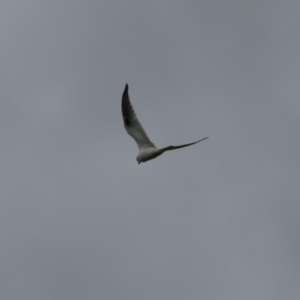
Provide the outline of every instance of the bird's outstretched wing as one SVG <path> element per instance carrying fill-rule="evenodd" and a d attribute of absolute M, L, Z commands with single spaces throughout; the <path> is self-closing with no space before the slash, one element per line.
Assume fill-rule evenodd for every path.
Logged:
<path fill-rule="evenodd" d="M 122 112 L 124 124 L 125 128 L 127 132 L 136 142 L 140 150 L 145 149 L 150 147 L 154 147 L 156 148 L 147 135 L 142 126 L 137 118 L 132 106 L 130 100 L 128 92 L 128 84 L 126 84 L 123 94 L 122 99 Z"/>
<path fill-rule="evenodd" d="M 181 145 L 177 146 L 169 146 L 158 150 L 162 150 L 162 153 L 166 151 L 168 151 L 177 149 L 193 145 L 202 141 L 208 138 L 209 137 L 206 137 L 202 139 L 195 142 Z"/>

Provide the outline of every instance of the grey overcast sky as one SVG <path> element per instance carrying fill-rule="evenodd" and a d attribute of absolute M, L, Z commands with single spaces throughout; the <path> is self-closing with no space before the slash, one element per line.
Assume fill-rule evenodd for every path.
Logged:
<path fill-rule="evenodd" d="M 265 1 L 211 0 L 185 1 L 157 0 L 152 1 L 2 0 L 0 4 L 0 100 L 1 163 L 0 180 L 0 289 L 1 299 L 44 300 L 70 299 L 171 300 L 254 300 L 300 300 L 300 102 L 300 1 Z M 166 153 L 152 161 L 138 165 L 136 161 L 137 146 L 124 129 L 121 113 L 121 97 L 126 82 L 137 115 L 153 142 L 159 147 L 187 143 L 208 136 L 208 140 L 194 146 Z"/>

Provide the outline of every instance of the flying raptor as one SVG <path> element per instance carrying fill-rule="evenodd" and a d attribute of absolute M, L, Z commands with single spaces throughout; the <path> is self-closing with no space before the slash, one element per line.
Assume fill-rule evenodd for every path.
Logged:
<path fill-rule="evenodd" d="M 138 146 L 139 152 L 137 158 L 136 157 L 138 164 L 155 158 L 162 154 L 166 151 L 173 150 L 193 145 L 202 141 L 209 137 L 206 137 L 202 139 L 192 143 L 176 146 L 170 146 L 163 148 L 158 149 L 149 138 L 143 128 L 141 124 L 137 118 L 132 106 L 130 100 L 128 92 L 128 84 L 126 84 L 123 94 L 122 99 L 122 112 L 124 124 L 125 128 L 127 132 L 136 142 Z"/>

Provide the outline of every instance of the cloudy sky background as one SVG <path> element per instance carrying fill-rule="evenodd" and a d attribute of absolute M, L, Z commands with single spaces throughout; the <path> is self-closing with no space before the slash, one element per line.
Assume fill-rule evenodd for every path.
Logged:
<path fill-rule="evenodd" d="M 170 299 L 275 300 L 300 298 L 300 136 L 300 36 L 300 1 L 239 1 L 235 0 L 181 1 L 160 0 L 148 1 L 54 1 L 5 0 L 0 2 L 0 97 L 1 101 L 0 118 L 1 145 L 0 198 L 0 281 L 1 299 L 45 300 L 60 299 Z M 169 152 L 154 160 L 140 165 L 136 162 L 137 146 L 124 129 L 121 114 L 121 95 L 128 82 L 131 100 L 141 122 L 155 144 L 160 147 L 191 142 L 206 136 L 211 137 L 202 143 L 185 149 Z"/>

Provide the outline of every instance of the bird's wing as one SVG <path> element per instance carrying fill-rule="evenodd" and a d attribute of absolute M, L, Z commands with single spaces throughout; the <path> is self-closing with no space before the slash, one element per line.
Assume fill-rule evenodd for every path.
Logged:
<path fill-rule="evenodd" d="M 125 128 L 127 132 L 136 142 L 140 150 L 143 149 L 151 147 L 155 147 L 155 146 L 151 141 L 144 130 L 142 126 L 137 118 L 132 106 L 130 100 L 128 92 L 128 84 L 126 84 L 125 89 L 123 93 L 122 100 L 122 112 L 124 124 Z"/>
<path fill-rule="evenodd" d="M 163 154 L 163 152 L 177 149 L 193 145 L 202 141 L 208 138 L 209 137 L 206 137 L 202 139 L 192 143 L 180 145 L 178 146 L 169 146 L 158 150 L 161 150 L 162 152 Z"/>

